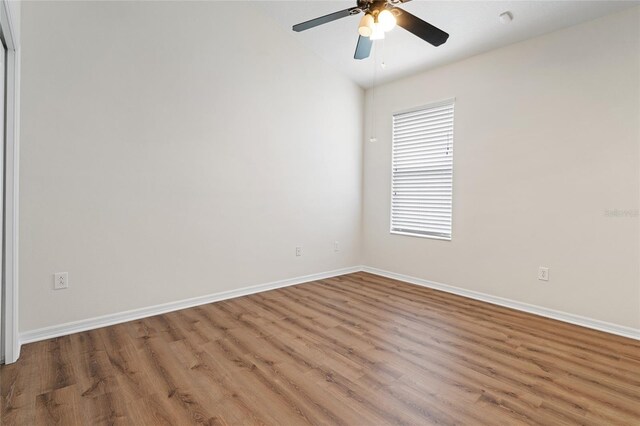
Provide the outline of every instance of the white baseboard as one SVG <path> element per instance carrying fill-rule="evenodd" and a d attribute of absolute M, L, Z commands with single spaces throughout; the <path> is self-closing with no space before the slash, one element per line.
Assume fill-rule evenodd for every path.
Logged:
<path fill-rule="evenodd" d="M 435 282 L 366 266 L 355 266 L 247 287 L 148 307 L 121 312 L 29 331 L 20 334 L 20 345 L 99 328 L 205 304 L 313 281 L 361 271 L 367 272 L 377 275 L 478 300 L 593 329 L 638 340 L 640 340 L 640 330 L 542 307 Z"/>
<path fill-rule="evenodd" d="M 429 288 L 442 291 L 493 304 L 506 307 L 573 324 L 633 339 L 640 340 L 640 329 L 614 324 L 577 315 L 503 298 L 465 289 L 418 278 L 366 266 L 362 266 L 362 271 L 389 278 L 394 279 Z"/>
<path fill-rule="evenodd" d="M 345 268 L 282 280 L 203 296 L 116 313 L 42 328 L 25 332 L 20 334 L 20 345 L 85 331 L 104 327 L 130 321 L 174 311 L 261 292 L 351 273 L 357 272 L 363 269 L 359 266 Z"/>

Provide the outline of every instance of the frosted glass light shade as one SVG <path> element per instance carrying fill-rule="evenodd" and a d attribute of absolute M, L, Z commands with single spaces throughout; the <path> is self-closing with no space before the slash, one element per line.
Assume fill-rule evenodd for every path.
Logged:
<path fill-rule="evenodd" d="M 359 26 L 358 31 L 361 36 L 366 37 L 371 37 L 374 27 L 374 20 L 373 16 L 369 14 L 365 14 L 361 20 Z"/>
<path fill-rule="evenodd" d="M 391 11 L 385 9 L 379 13 L 378 18 L 378 23 L 381 27 L 383 31 L 387 32 L 394 28 L 396 24 L 396 19 Z"/>
<path fill-rule="evenodd" d="M 385 38 L 385 34 L 380 24 L 374 24 L 374 27 L 370 37 L 371 40 L 380 40 Z"/>

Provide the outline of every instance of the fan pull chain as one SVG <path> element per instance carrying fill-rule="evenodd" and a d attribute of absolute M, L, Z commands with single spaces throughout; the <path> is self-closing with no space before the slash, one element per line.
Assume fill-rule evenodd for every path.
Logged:
<path fill-rule="evenodd" d="M 377 138 L 375 136 L 375 90 L 376 86 L 377 66 L 378 46 L 376 42 L 373 45 L 374 52 L 373 63 L 373 79 L 371 92 L 370 119 L 371 123 L 370 124 L 370 137 L 369 141 L 372 143 L 377 142 Z"/>
<path fill-rule="evenodd" d="M 375 105 L 376 107 L 375 98 L 375 93 L 377 77 L 378 51 L 380 46 L 381 50 L 381 57 L 380 67 L 385 70 L 386 64 L 384 59 L 385 49 L 385 43 L 384 39 L 375 42 L 372 49 L 374 49 L 373 56 L 374 61 L 373 62 L 374 66 L 373 73 L 373 79 L 371 91 L 371 103 L 370 107 L 371 109 L 370 118 L 371 122 L 370 135 L 371 135 L 369 141 L 373 143 L 373 142 L 377 142 L 377 138 L 375 135 Z"/>

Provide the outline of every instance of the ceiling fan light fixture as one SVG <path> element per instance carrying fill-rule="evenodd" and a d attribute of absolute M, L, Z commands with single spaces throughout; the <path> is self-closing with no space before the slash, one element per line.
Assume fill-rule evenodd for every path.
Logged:
<path fill-rule="evenodd" d="M 381 26 L 382 30 L 386 32 L 390 31 L 395 27 L 396 23 L 396 19 L 393 13 L 389 10 L 385 9 L 380 12 L 378 16 L 378 25 Z"/>
<path fill-rule="evenodd" d="M 448 33 L 440 29 L 399 7 L 397 7 L 411 0 L 356 0 L 355 6 L 309 20 L 292 26 L 292 30 L 296 32 L 305 31 L 330 22 L 364 13 L 358 25 L 358 38 L 354 55 L 354 59 L 361 60 L 369 57 L 375 40 L 385 39 L 385 32 L 395 27 L 396 25 L 436 47 L 445 43 L 449 37 Z"/>
<path fill-rule="evenodd" d="M 382 27 L 379 23 L 375 23 L 373 29 L 373 30 L 370 36 L 370 40 L 380 40 L 385 38 L 385 33 Z"/>
<path fill-rule="evenodd" d="M 371 37 L 374 30 L 375 25 L 373 16 L 370 14 L 365 14 L 361 20 L 358 29 L 359 34 L 364 37 Z"/>

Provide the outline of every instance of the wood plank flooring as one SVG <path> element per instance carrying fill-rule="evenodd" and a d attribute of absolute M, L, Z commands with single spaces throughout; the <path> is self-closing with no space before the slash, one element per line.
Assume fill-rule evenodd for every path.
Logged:
<path fill-rule="evenodd" d="M 19 362 L 1 368 L 2 425 L 86 424 L 175 425 L 202 424 L 261 425 L 333 424 L 337 425 L 428 424 L 501 425 L 537 424 L 640 425 L 640 342 L 595 331 L 368 274 L 357 273 L 207 305 L 24 346 Z"/>

